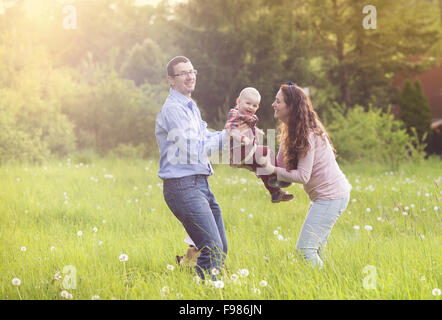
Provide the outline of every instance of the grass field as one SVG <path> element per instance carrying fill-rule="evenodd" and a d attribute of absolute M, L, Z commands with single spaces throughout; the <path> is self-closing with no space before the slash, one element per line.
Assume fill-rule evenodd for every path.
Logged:
<path fill-rule="evenodd" d="M 185 230 L 168 209 L 163 198 L 161 181 L 157 176 L 158 166 L 155 160 L 131 160 L 97 159 L 87 163 L 66 159 L 36 166 L 0 166 L 0 299 L 185 299 L 440 299 L 441 275 L 441 192 L 442 162 L 437 159 L 428 160 L 420 165 L 405 165 L 397 173 L 378 166 L 346 166 L 342 168 L 353 187 L 350 204 L 335 226 L 327 245 L 324 269 L 318 270 L 306 265 L 295 253 L 296 242 L 310 201 L 299 184 L 287 188 L 296 195 L 293 202 L 272 205 L 265 188 L 252 172 L 220 165 L 215 167 L 215 175 L 208 179 L 222 209 L 229 247 L 222 289 L 195 281 L 193 273 L 176 265 L 174 255 L 185 253 Z M 13 278 L 20 279 L 20 286 L 13 286 Z M 242 277 L 240 269 L 247 269 L 249 275 Z M 127 254 L 128 261 L 119 261 L 122 254 Z"/>

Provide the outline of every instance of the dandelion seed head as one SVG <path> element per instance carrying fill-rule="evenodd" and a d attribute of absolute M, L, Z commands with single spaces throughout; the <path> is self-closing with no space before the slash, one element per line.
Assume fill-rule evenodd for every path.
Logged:
<path fill-rule="evenodd" d="M 266 280 L 261 280 L 259 284 L 261 287 L 266 287 L 268 284 Z"/>
<path fill-rule="evenodd" d="M 220 289 L 224 288 L 224 282 L 221 280 L 216 280 L 218 281 L 214 281 L 213 284 L 215 288 Z"/>
<path fill-rule="evenodd" d="M 433 297 L 434 296 L 440 296 L 441 294 L 441 290 L 438 288 L 436 288 L 432 290 Z"/>
<path fill-rule="evenodd" d="M 12 281 L 12 285 L 15 286 L 20 286 L 21 284 L 21 280 L 18 278 L 13 278 Z"/>
<path fill-rule="evenodd" d="M 81 237 L 83 234 L 83 232 L 82 231 L 78 231 L 77 234 L 77 236 Z"/>
<path fill-rule="evenodd" d="M 238 274 L 242 277 L 247 277 L 249 275 L 249 271 L 246 269 L 240 269 L 238 272 Z"/>
<path fill-rule="evenodd" d="M 25 251 L 27 250 L 25 246 L 23 246 L 23 248 L 22 246 L 20 250 L 23 252 L 27 252 Z"/>
<path fill-rule="evenodd" d="M 122 262 L 124 262 L 128 261 L 128 255 L 126 254 L 122 254 L 119 256 L 119 260 Z"/>
<path fill-rule="evenodd" d="M 55 275 L 54 276 L 54 280 L 58 280 L 62 279 L 62 276 L 60 275 L 60 271 L 56 271 Z"/>
<path fill-rule="evenodd" d="M 174 266 L 169 264 L 168 263 L 167 268 L 168 270 L 173 271 L 174 270 Z"/>
<path fill-rule="evenodd" d="M 60 292 L 61 297 L 65 299 L 69 299 L 69 292 L 65 290 L 64 290 Z"/>

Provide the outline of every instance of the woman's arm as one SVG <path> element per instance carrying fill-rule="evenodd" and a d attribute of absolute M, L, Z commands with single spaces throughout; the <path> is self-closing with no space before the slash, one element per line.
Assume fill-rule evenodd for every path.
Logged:
<path fill-rule="evenodd" d="M 283 167 L 273 167 L 270 163 L 270 161 L 267 161 L 266 171 L 276 174 L 278 180 L 288 182 L 292 182 L 304 184 L 308 183 L 310 179 L 312 171 L 313 163 L 315 155 L 315 142 L 313 136 L 313 132 L 309 136 L 310 149 L 305 156 L 299 159 L 297 169 L 288 171 Z"/>

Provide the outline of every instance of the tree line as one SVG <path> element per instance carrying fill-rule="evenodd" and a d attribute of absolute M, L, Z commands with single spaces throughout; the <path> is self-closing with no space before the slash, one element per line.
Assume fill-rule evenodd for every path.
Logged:
<path fill-rule="evenodd" d="M 128 144 L 145 156 L 155 155 L 154 119 L 168 93 L 165 66 L 168 60 L 175 55 L 187 55 L 199 71 L 195 99 L 211 128 L 221 129 L 226 119 L 226 114 L 241 89 L 247 86 L 256 87 L 261 93 L 260 124 L 264 129 L 276 127 L 270 106 L 280 83 L 291 80 L 303 87 L 311 87 L 311 99 L 322 118 L 336 119 L 328 113 L 340 109 L 344 115 L 357 106 L 368 112 L 373 108 L 387 112 L 392 104 L 408 105 L 410 98 L 403 98 L 394 85 L 395 76 L 400 74 L 410 78 L 427 70 L 438 63 L 442 49 L 441 4 L 438 0 L 371 1 L 377 12 L 376 30 L 366 30 L 363 26 L 365 0 L 190 0 L 174 5 L 164 1 L 155 6 L 138 6 L 134 0 L 69 1 L 75 10 L 76 23 L 74 29 L 67 29 L 62 25 L 67 13 L 63 9 L 68 2 L 48 0 L 30 1 L 10 0 L 0 16 L 0 142 L 0 160 L 28 159 L 41 160 L 53 154 L 66 154 L 75 150 L 90 149 L 103 154 L 124 149 Z M 415 126 L 421 139 L 428 124 L 408 126 Z M 404 128 L 410 123 L 404 115 Z"/>

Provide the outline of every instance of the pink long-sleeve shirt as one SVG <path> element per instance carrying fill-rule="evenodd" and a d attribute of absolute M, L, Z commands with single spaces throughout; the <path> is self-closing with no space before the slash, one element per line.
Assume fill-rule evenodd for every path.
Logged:
<path fill-rule="evenodd" d="M 309 136 L 310 149 L 305 156 L 299 159 L 297 169 L 288 171 L 284 160 L 282 144 L 278 152 L 276 160 L 278 167 L 276 168 L 278 180 L 303 184 L 304 190 L 312 201 L 320 199 L 339 199 L 349 195 L 351 188 L 350 184 L 336 162 L 335 156 L 328 140 L 324 135 L 325 141 L 319 136 L 311 132 Z"/>

